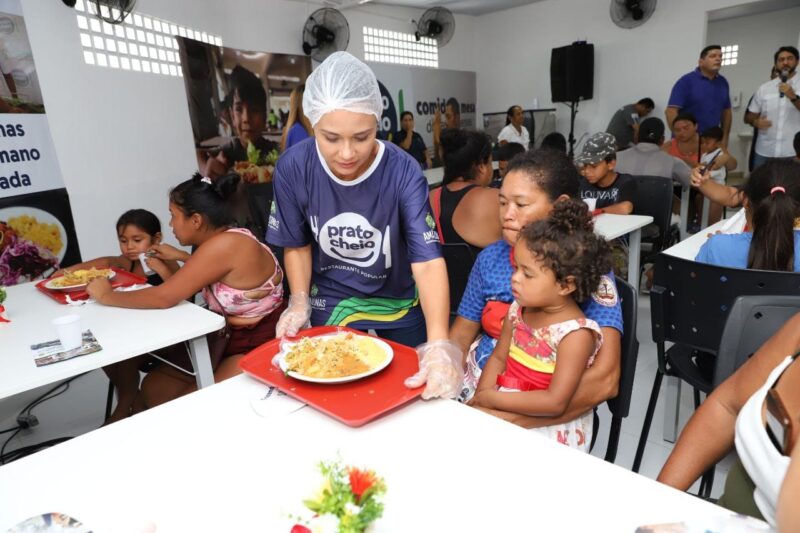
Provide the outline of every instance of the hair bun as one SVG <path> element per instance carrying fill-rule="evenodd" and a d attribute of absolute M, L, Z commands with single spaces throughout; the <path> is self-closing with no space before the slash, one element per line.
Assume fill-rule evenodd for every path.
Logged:
<path fill-rule="evenodd" d="M 230 173 L 217 179 L 213 184 L 214 189 L 221 198 L 226 201 L 237 192 L 241 177 L 236 173 Z"/>
<path fill-rule="evenodd" d="M 563 199 L 556 202 L 554 205 L 549 218 L 553 227 L 567 233 L 571 233 L 575 231 L 582 230 L 592 231 L 593 227 L 592 217 L 588 210 L 587 204 L 582 201 L 573 199 Z"/>

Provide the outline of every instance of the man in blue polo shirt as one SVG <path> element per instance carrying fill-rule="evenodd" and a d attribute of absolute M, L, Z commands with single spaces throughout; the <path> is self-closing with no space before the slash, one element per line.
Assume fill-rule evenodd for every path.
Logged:
<path fill-rule="evenodd" d="M 723 136 L 722 145 L 727 148 L 732 118 L 728 81 L 719 74 L 722 62 L 722 51 L 720 45 L 711 45 L 704 48 L 701 52 L 697 68 L 693 71 L 682 76 L 673 86 L 665 113 L 668 127 L 672 129 L 673 121 L 679 112 L 690 112 L 697 118 L 698 131 L 702 132 L 714 126 L 721 126 L 723 130 Z"/>

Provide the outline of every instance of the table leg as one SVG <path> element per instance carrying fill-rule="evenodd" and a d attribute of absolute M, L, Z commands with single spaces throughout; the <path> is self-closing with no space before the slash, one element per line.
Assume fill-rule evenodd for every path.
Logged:
<path fill-rule="evenodd" d="M 629 253 L 628 264 L 628 281 L 632 286 L 634 290 L 638 292 L 639 288 L 640 260 L 641 236 L 641 228 L 639 228 L 630 233 L 628 255 Z"/>
<path fill-rule="evenodd" d="M 709 216 L 710 208 L 710 200 L 706 197 L 704 197 L 703 202 L 702 212 L 701 219 L 701 229 L 704 229 L 708 227 Z"/>
<path fill-rule="evenodd" d="M 666 388 L 664 418 L 663 435 L 663 440 L 673 443 L 676 441 L 678 432 L 681 383 L 679 378 L 672 376 L 666 376 Z"/>
<path fill-rule="evenodd" d="M 690 195 L 690 188 L 682 189 L 680 204 L 680 234 L 681 240 L 686 240 L 688 233 L 688 218 Z"/>
<path fill-rule="evenodd" d="M 190 358 L 195 374 L 198 389 L 214 384 L 214 378 L 207 341 L 205 335 L 192 339 L 189 343 Z"/>

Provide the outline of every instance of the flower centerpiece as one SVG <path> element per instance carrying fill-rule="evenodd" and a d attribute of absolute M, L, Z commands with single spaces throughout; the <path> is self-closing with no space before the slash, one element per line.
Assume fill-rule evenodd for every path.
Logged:
<path fill-rule="evenodd" d="M 382 516 L 384 506 L 381 498 L 386 491 L 385 481 L 376 475 L 374 471 L 342 465 L 341 460 L 332 462 L 322 462 L 319 466 L 323 479 L 318 491 L 311 499 L 304 500 L 302 504 L 315 514 L 309 519 L 299 519 L 297 524 L 291 529 L 291 533 L 364 533 L 370 524 Z"/>
<path fill-rule="evenodd" d="M 0 286 L 0 323 L 11 322 L 7 319 L 6 319 L 4 314 L 5 310 L 4 306 L 2 305 L 6 298 L 7 294 L 4 287 Z"/>

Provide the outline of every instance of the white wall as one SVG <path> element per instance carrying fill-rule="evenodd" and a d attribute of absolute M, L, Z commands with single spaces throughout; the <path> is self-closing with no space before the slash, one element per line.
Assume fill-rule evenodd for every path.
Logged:
<path fill-rule="evenodd" d="M 755 15 L 713 22 L 708 22 L 707 43 L 730 44 L 739 44 L 738 64 L 724 67 L 724 75 L 728 79 L 732 96 L 741 92 L 741 105 L 733 110 L 733 121 L 730 148 L 733 154 L 740 162 L 739 169 L 745 169 L 748 156 L 752 128 L 742 122 L 749 98 L 768 78 L 773 62 L 774 52 L 782 45 L 796 46 L 800 29 L 800 8 L 792 8 Z M 738 133 L 746 133 L 747 138 L 740 138 Z"/>
<path fill-rule="evenodd" d="M 512 104 L 530 105 L 534 97 L 538 98 L 540 107 L 550 106 L 550 84 L 549 69 L 551 49 L 578 40 L 586 40 L 595 45 L 594 99 L 581 103 L 575 129 L 577 139 L 583 134 L 604 130 L 614 111 L 621 106 L 647 96 L 656 100 L 656 116 L 661 118 L 672 86 L 680 76 L 696 67 L 699 53 L 705 43 L 706 11 L 747 3 L 742 0 L 673 0 L 659 2 L 657 10 L 648 22 L 638 28 L 625 30 L 614 25 L 609 16 L 609 2 L 605 0 L 544 0 L 530 5 L 479 17 L 476 35 L 476 70 L 478 74 L 479 113 L 502 111 Z M 569 129 L 569 113 L 567 107 L 558 103 L 558 130 L 566 135 Z"/>
<path fill-rule="evenodd" d="M 65 183 L 70 195 L 83 258 L 117 253 L 114 223 L 123 210 L 136 207 L 147 208 L 158 214 L 169 237 L 166 193 L 171 186 L 189 177 L 196 168 L 190 123 L 183 82 L 180 78 L 95 67 L 84 64 L 74 12 L 56 0 L 23 2 L 24 12 L 53 137 Z M 221 36 L 226 46 L 250 50 L 301 54 L 301 26 L 316 6 L 306 3 L 277 0 L 245 0 L 222 2 L 214 0 L 139 0 L 137 11 Z M 399 31 L 412 31 L 411 19 L 419 16 L 423 10 L 387 7 L 345 10 L 351 32 L 349 52 L 363 58 L 362 26 L 366 25 Z M 474 70 L 473 41 L 474 16 L 457 16 L 458 31 L 449 45 L 440 51 L 440 67 L 458 70 Z"/>

